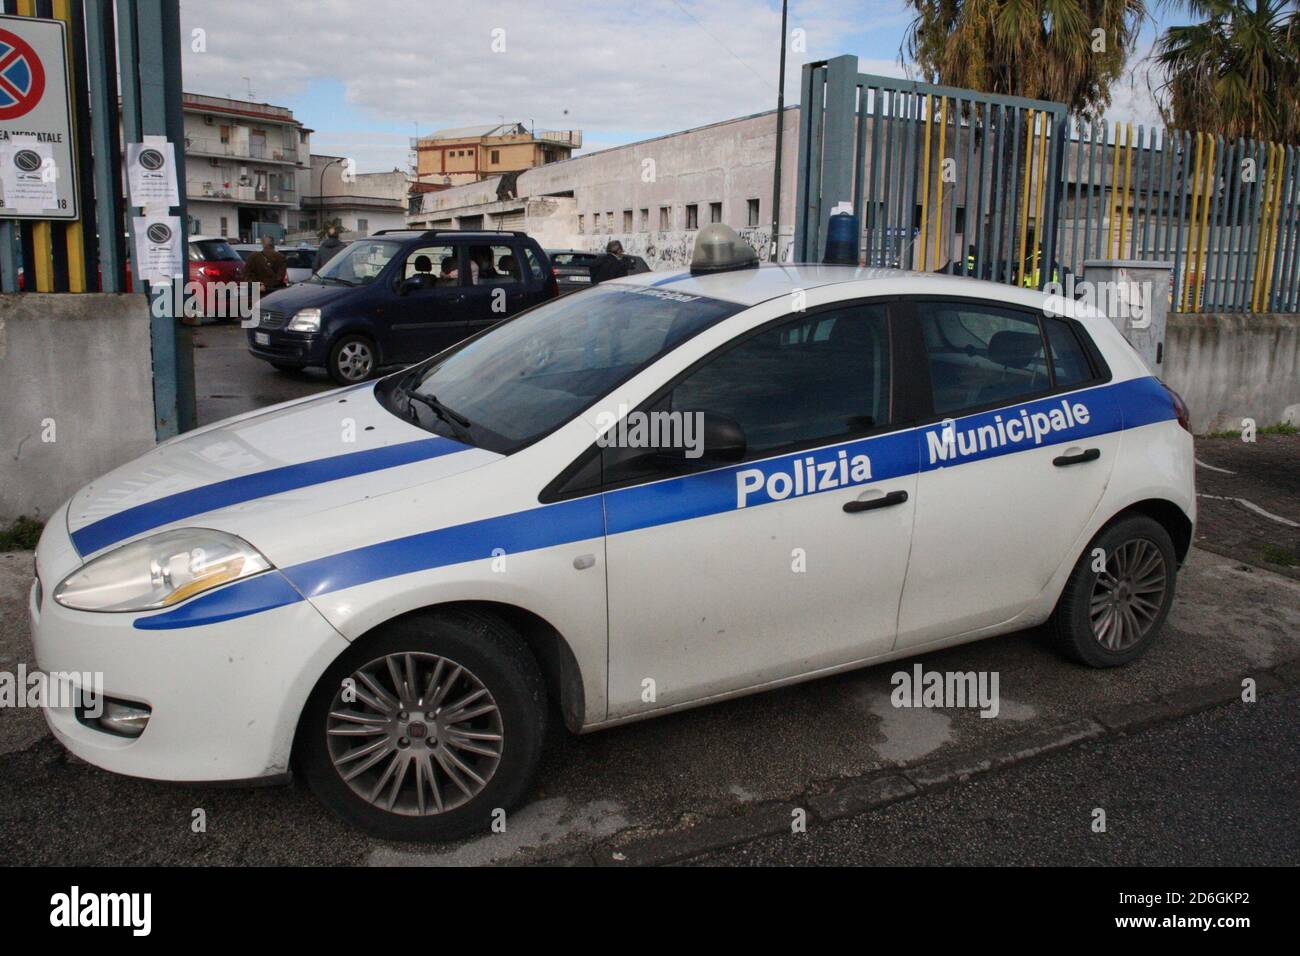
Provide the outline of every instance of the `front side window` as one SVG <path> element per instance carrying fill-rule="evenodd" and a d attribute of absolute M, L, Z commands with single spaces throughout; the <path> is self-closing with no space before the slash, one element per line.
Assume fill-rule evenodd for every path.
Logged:
<path fill-rule="evenodd" d="M 930 370 L 935 414 L 947 415 L 1016 402 L 1051 390 L 1051 381 L 1037 318 L 1007 309 L 960 302 L 917 302 L 917 308 Z"/>
<path fill-rule="evenodd" d="M 890 348 L 886 311 L 883 305 L 860 305 L 807 315 L 766 329 L 743 340 L 686 377 L 671 392 L 671 410 L 687 412 L 709 412 L 734 419 L 745 432 L 748 458 L 790 447 L 835 442 L 890 423 Z"/>
<path fill-rule="evenodd" d="M 376 393 L 392 412 L 438 433 L 506 454 L 529 444 L 570 420 L 643 368 L 703 330 L 741 310 L 742 305 L 658 289 L 608 285 L 577 296 L 555 299 L 506 321 L 454 351 L 380 384 Z M 406 398 L 412 391 L 451 411 L 445 418 Z"/>

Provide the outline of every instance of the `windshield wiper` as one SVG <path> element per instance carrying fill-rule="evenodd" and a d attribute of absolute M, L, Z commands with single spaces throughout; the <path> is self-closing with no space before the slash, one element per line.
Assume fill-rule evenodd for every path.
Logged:
<path fill-rule="evenodd" d="M 468 440 L 470 424 L 470 420 L 451 409 L 439 401 L 436 396 L 426 395 L 412 390 L 406 392 L 406 396 L 412 408 L 417 403 L 429 408 L 436 416 L 446 422 L 460 438 Z"/>
<path fill-rule="evenodd" d="M 340 283 L 350 287 L 356 286 L 354 282 L 336 276 L 328 275 L 319 275 L 315 276 L 323 282 L 331 281 Z"/>

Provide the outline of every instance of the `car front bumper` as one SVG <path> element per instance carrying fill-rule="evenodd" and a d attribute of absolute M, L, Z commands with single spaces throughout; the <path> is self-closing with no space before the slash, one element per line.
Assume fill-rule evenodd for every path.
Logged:
<path fill-rule="evenodd" d="M 270 330 L 259 328 L 246 329 L 246 334 L 249 351 L 256 357 L 269 362 L 284 364 L 324 365 L 327 358 L 327 343 L 322 333 L 291 332 L 284 330 Z"/>
<path fill-rule="evenodd" d="M 349 644 L 307 600 L 216 623 L 159 630 L 138 630 L 133 623 L 147 614 L 73 611 L 54 602 L 56 556 L 72 549 L 61 521 L 50 521 L 38 551 L 38 577 L 31 587 L 28 612 L 37 668 L 51 676 L 49 684 L 102 692 L 104 697 L 151 709 L 148 722 L 137 738 L 118 736 L 78 717 L 75 695 L 50 696 L 42 703 L 47 722 L 60 743 L 78 757 L 107 770 L 132 776 L 171 781 L 238 781 L 286 774 L 299 715 L 320 675 Z"/>

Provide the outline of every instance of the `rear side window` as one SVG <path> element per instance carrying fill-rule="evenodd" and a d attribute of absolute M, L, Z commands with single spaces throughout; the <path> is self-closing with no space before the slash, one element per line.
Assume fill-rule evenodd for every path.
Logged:
<path fill-rule="evenodd" d="M 1010 310 L 967 303 L 921 302 L 916 303 L 928 361 L 933 393 L 934 413 L 943 415 L 1018 401 L 1051 390 L 1051 379 L 1037 318 Z"/>
<path fill-rule="evenodd" d="M 1056 388 L 1061 388 L 1084 384 L 1092 380 L 1095 376 L 1086 354 L 1074 331 L 1067 322 L 1060 319 L 1047 317 L 1043 320 L 1051 352 L 1053 373 Z"/>
<path fill-rule="evenodd" d="M 544 276 L 544 271 L 538 258 L 531 248 L 524 247 L 523 252 L 530 274 L 534 280 L 541 280 Z"/>
<path fill-rule="evenodd" d="M 782 448 L 844 439 L 890 423 L 890 347 L 885 307 L 877 305 L 864 305 L 808 315 L 761 331 L 715 357 L 680 382 L 672 391 L 671 410 L 712 412 L 733 418 L 744 429 L 750 458 Z"/>

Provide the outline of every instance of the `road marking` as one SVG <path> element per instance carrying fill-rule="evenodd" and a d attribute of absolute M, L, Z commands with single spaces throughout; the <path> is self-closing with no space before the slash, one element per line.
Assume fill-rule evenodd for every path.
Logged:
<path fill-rule="evenodd" d="M 1228 475 L 1236 475 L 1236 472 L 1208 464 L 1198 458 L 1194 459 L 1196 465 L 1207 469 L 1213 471 Z"/>
<path fill-rule="evenodd" d="M 1292 528 L 1300 528 L 1300 523 L 1295 522 L 1267 511 L 1244 498 L 1212 495 L 1204 493 L 1198 493 L 1198 497 L 1237 503 L 1247 509 L 1268 519 Z"/>

